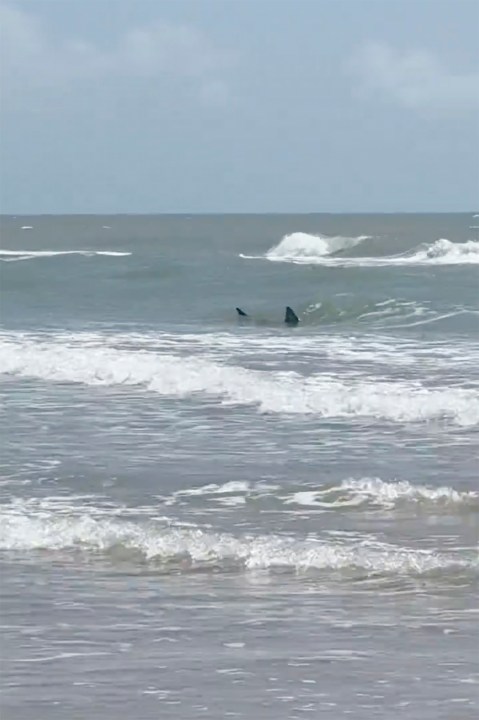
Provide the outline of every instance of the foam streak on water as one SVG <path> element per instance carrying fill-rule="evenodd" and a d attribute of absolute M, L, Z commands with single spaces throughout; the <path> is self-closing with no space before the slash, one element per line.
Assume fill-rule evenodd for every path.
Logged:
<path fill-rule="evenodd" d="M 64 256 L 72 256 L 76 255 L 89 258 L 100 256 L 119 257 L 130 256 L 131 252 L 100 250 L 67 250 L 63 251 L 45 250 L 38 251 L 32 250 L 12 250 L 0 249 L 0 261 L 9 262 L 15 261 L 30 260 L 41 258 L 54 258 Z"/>

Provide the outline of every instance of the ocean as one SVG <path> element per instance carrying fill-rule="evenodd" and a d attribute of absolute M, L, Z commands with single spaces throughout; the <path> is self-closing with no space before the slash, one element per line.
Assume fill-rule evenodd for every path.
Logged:
<path fill-rule="evenodd" d="M 1 720 L 102 720 L 339 719 L 473 720 L 479 709 L 478 541 L 479 311 L 479 218 L 466 214 L 407 215 L 2 216 L 0 261 L 1 477 L 0 489 L 1 653 Z M 301 320 L 296 328 L 282 322 L 288 304 Z"/>

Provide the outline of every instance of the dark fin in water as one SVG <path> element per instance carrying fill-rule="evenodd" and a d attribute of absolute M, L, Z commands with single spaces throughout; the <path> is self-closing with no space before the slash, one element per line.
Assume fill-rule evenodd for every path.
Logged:
<path fill-rule="evenodd" d="M 299 323 L 299 319 L 291 307 L 287 306 L 286 309 L 285 317 L 284 321 L 286 325 L 295 326 Z"/>
<path fill-rule="evenodd" d="M 239 316 L 244 317 L 248 317 L 247 313 L 244 312 L 241 308 L 237 307 L 236 306 L 236 310 Z"/>

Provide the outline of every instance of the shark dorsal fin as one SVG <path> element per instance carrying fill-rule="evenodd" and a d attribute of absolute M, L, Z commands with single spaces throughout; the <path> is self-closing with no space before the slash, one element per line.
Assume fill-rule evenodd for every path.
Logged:
<path fill-rule="evenodd" d="M 291 307 L 287 306 L 286 309 L 284 322 L 288 325 L 292 325 L 293 326 L 298 324 L 299 323 L 299 319 L 296 314 L 292 309 Z"/>

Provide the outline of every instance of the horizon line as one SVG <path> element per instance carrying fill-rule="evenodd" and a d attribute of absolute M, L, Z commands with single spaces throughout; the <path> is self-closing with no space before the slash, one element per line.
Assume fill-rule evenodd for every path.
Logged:
<path fill-rule="evenodd" d="M 479 210 L 443 210 L 439 211 L 425 210 L 398 210 L 394 211 L 219 211 L 202 211 L 198 212 L 178 211 L 150 211 L 140 212 L 136 211 L 110 212 L 91 212 L 87 211 L 75 212 L 0 212 L 0 218 L 33 217 L 72 217 L 76 216 L 97 217 L 132 217 L 151 216 L 155 217 L 168 216 L 185 217 L 208 216 L 277 216 L 310 215 L 405 215 L 476 215 Z"/>

